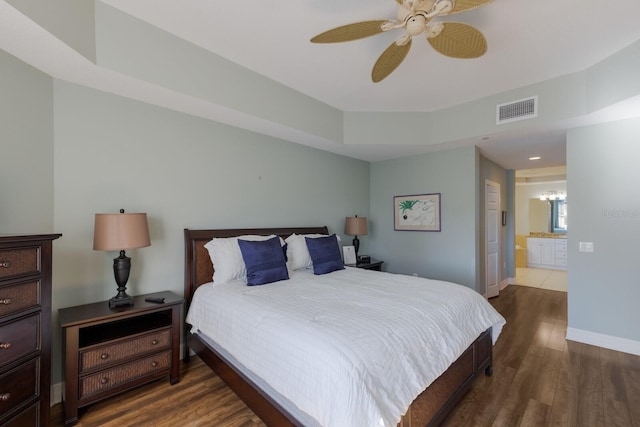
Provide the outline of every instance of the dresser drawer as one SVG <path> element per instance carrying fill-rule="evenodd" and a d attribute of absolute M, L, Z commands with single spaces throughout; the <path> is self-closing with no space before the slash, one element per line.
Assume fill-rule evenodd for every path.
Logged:
<path fill-rule="evenodd" d="M 38 314 L 32 316 L 8 323 L 4 324 L 0 326 L 0 366 L 5 365 L 40 349 L 39 328 L 40 330 L 40 315 Z"/>
<path fill-rule="evenodd" d="M 126 383 L 131 382 L 142 377 L 168 369 L 171 363 L 171 351 L 169 350 L 164 352 L 152 355 L 148 357 L 118 366 L 90 375 L 80 378 L 79 385 L 79 399 L 83 399 Z"/>
<path fill-rule="evenodd" d="M 171 328 L 155 331 L 102 346 L 80 351 L 80 374 L 95 368 L 107 366 L 132 357 L 136 355 L 140 355 L 160 350 L 165 348 L 169 348 L 171 336 Z"/>
<path fill-rule="evenodd" d="M 22 283 L 9 286 L 0 287 L 0 317 L 5 316 L 40 305 L 40 281 L 34 281 L 32 282 Z"/>
<path fill-rule="evenodd" d="M 38 395 L 39 383 L 39 357 L 26 363 L 0 376 L 0 414 L 6 414 L 12 409 L 22 404 L 31 398 Z"/>
<path fill-rule="evenodd" d="M 39 409 L 39 405 L 37 404 L 32 406 L 18 415 L 9 420 L 6 424 L 2 424 L 2 427 L 17 427 L 36 426 L 40 425 Z"/>
<path fill-rule="evenodd" d="M 0 278 L 4 278 L 9 277 L 23 275 L 40 272 L 39 254 L 40 255 L 39 247 L 29 247 L 31 248 L 26 248 L 6 250 L 0 250 Z"/>

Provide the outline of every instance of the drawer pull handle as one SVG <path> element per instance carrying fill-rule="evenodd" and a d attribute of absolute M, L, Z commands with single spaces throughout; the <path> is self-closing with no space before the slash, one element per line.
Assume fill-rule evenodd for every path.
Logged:
<path fill-rule="evenodd" d="M 102 360 L 104 360 L 108 359 L 109 355 L 106 353 L 102 353 L 104 354 L 100 354 L 102 355 L 100 356 Z"/>
<path fill-rule="evenodd" d="M 158 366 L 158 362 L 155 361 L 151 363 L 152 367 L 156 367 Z"/>
<path fill-rule="evenodd" d="M 2 266 L 4 268 L 10 268 L 11 266 L 11 262 L 9 261 L 3 261 L 5 262 L 0 262 L 0 266 Z"/>
<path fill-rule="evenodd" d="M 12 301 L 11 298 L 0 298 L 0 305 L 7 305 L 11 304 Z"/>
<path fill-rule="evenodd" d="M 108 378 L 104 377 L 100 380 L 100 382 L 102 385 L 107 384 L 108 380 Z"/>
<path fill-rule="evenodd" d="M 8 401 L 10 399 L 11 395 L 10 393 L 3 393 L 5 394 L 0 394 L 0 401 Z"/>
<path fill-rule="evenodd" d="M 3 342 L 1 343 L 0 344 L 0 349 L 7 349 L 11 348 L 12 344 L 11 342 Z"/>
<path fill-rule="evenodd" d="M 154 341 L 153 339 L 151 343 L 152 345 L 156 345 L 158 344 L 158 340 L 154 339 Z"/>

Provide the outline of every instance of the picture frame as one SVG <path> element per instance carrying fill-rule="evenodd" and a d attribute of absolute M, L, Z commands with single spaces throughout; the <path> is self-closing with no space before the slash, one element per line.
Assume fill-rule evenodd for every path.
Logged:
<path fill-rule="evenodd" d="M 345 265 L 356 265 L 357 263 L 356 255 L 354 246 L 343 246 L 343 260 Z"/>
<path fill-rule="evenodd" d="M 430 193 L 425 194 L 394 196 L 393 200 L 394 206 L 394 230 L 399 231 L 416 231 L 441 232 L 441 193 Z"/>

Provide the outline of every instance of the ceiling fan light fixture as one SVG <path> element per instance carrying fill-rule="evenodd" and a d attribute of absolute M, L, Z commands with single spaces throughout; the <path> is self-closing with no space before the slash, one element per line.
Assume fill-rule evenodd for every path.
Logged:
<path fill-rule="evenodd" d="M 319 43 L 331 43 L 355 40 L 395 29 L 403 28 L 406 32 L 403 36 L 399 38 L 380 55 L 372 70 L 372 81 L 376 83 L 381 81 L 397 68 L 407 55 L 411 42 L 412 37 L 425 33 L 427 40 L 435 50 L 446 56 L 464 59 L 481 57 L 487 51 L 487 43 L 483 34 L 472 26 L 458 22 L 444 22 L 430 23 L 433 17 L 458 13 L 485 5 L 494 0 L 395 0 L 398 5 L 397 20 L 388 20 L 368 21 L 344 25 L 324 32 L 312 38 L 310 42 Z"/>

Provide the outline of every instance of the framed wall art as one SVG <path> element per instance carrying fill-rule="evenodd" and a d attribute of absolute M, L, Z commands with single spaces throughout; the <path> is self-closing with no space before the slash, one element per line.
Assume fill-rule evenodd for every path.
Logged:
<path fill-rule="evenodd" d="M 440 193 L 398 196 L 394 196 L 394 230 L 405 231 L 441 231 L 441 222 L 440 218 L 441 210 L 440 203 L 441 197 Z"/>

